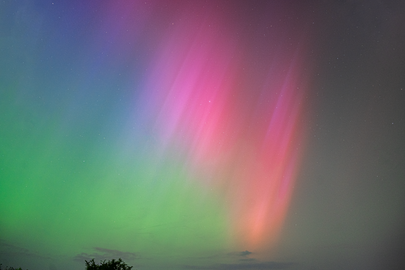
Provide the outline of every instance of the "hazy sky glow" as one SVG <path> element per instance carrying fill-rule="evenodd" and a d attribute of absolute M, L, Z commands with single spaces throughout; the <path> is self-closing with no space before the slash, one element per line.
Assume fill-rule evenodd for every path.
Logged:
<path fill-rule="evenodd" d="M 356 1 L 350 4 L 291 1 L 54 1 L 1 1 L 0 10 L 0 264 L 32 270 L 84 269 L 84 260 L 121 258 L 136 269 L 384 269 L 388 263 L 398 265 L 404 221 L 404 114 L 401 110 L 404 99 L 404 54 L 400 36 L 403 21 L 399 15 L 404 5 L 386 5 Z"/>

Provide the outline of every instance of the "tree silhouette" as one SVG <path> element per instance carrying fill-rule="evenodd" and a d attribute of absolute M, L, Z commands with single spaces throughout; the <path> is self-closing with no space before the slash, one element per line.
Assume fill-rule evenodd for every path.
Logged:
<path fill-rule="evenodd" d="M 22 270 L 22 268 L 7 267 L 6 265 L 6 268 L 3 270 Z M 0 264 L 0 270 L 2 270 L 2 264 Z"/>
<path fill-rule="evenodd" d="M 125 262 L 124 263 L 120 257 L 118 260 L 113 259 L 109 261 L 103 260 L 105 261 L 100 261 L 100 264 L 96 264 L 94 260 L 95 259 L 93 259 L 89 261 L 85 260 L 86 268 L 86 270 L 131 270 L 133 266 L 128 266 Z"/>

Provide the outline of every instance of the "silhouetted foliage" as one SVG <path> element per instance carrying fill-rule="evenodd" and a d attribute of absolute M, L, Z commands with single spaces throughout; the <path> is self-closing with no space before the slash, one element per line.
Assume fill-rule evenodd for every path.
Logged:
<path fill-rule="evenodd" d="M 100 262 L 100 264 L 96 264 L 94 260 L 95 259 L 93 259 L 89 261 L 85 260 L 86 268 L 86 270 L 131 270 L 133 266 L 129 266 L 125 263 L 123 262 L 121 258 L 120 258 L 117 260 L 113 259 L 109 261 L 107 261 L 105 260 Z"/>
<path fill-rule="evenodd" d="M 6 265 L 6 268 L 3 270 L 22 270 L 22 268 L 7 267 Z M 0 264 L 0 270 L 2 270 L 2 264 Z"/>

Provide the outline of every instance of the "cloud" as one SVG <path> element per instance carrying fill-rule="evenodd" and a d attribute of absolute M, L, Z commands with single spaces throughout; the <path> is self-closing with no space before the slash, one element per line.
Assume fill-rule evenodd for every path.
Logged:
<path fill-rule="evenodd" d="M 1 239 L 0 240 L 0 258 L 23 257 L 39 258 L 44 259 L 49 259 L 49 257 L 43 256 L 37 253 L 33 252 L 28 249 L 9 243 Z"/>
<path fill-rule="evenodd" d="M 182 267 L 185 269 L 206 270 L 204 269 L 217 270 L 269 270 L 286 269 L 290 268 L 294 265 L 296 264 L 292 263 L 282 262 L 275 262 L 271 261 L 265 262 L 257 262 L 254 258 L 252 261 L 248 260 L 248 262 L 237 263 L 229 264 L 220 264 L 212 266 L 197 266 L 189 265 Z"/>
<path fill-rule="evenodd" d="M 96 262 L 105 260 L 116 259 L 120 258 L 124 260 L 133 260 L 137 257 L 135 253 L 129 252 L 124 252 L 122 251 L 103 248 L 98 247 L 94 247 L 95 252 L 91 253 L 92 254 L 85 253 L 81 253 L 76 255 L 74 258 L 75 261 L 84 262 L 84 259 L 88 261 L 94 258 Z"/>
<path fill-rule="evenodd" d="M 247 250 L 239 252 L 233 252 L 227 253 L 226 257 L 227 256 L 228 257 L 232 257 L 236 258 L 241 257 L 246 257 L 252 254 L 253 254 L 253 253 Z"/>
<path fill-rule="evenodd" d="M 247 263 L 227 264 L 222 264 L 218 266 L 218 269 L 285 269 L 290 268 L 293 264 L 294 263 L 276 262 L 271 261 L 267 262 L 253 262 Z"/>
<path fill-rule="evenodd" d="M 253 253 L 251 251 L 250 253 L 247 249 L 246 251 L 240 252 L 240 256 L 247 256 Z"/>

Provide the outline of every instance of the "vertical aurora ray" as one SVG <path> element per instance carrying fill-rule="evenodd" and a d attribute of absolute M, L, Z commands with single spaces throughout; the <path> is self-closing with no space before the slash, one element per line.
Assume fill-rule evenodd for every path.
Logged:
<path fill-rule="evenodd" d="M 257 251 L 274 246 L 283 226 L 305 143 L 303 126 L 306 89 L 303 67 L 305 49 L 292 26 L 278 22 L 281 7 L 265 15 L 276 17 L 262 24 L 269 26 L 265 37 L 258 37 L 250 27 L 245 28 L 227 8 L 232 2 L 202 4 L 198 1 L 174 1 L 171 7 L 159 1 L 133 1 L 127 0 L 64 4 L 71 8 L 53 25 L 57 12 L 50 10 L 44 16 L 47 38 L 44 46 L 33 47 L 40 60 L 32 59 L 32 72 L 39 82 L 21 80 L 9 91 L 19 93 L 7 98 L 17 106 L 3 107 L 0 120 L 11 127 L 2 131 L 3 168 L 1 173 L 7 180 L 1 183 L 3 199 L 12 196 L 14 201 L 6 201 L 2 210 L 1 228 L 11 242 L 16 239 L 30 248 L 36 240 L 35 235 L 43 235 L 40 252 L 50 253 L 64 242 L 59 251 L 72 257 L 93 247 L 102 247 L 139 253 L 145 257 L 157 257 L 172 260 L 222 251 Z M 14 125 L 7 115 L 21 115 L 21 126 Z M 40 97 L 40 103 L 30 106 L 34 101 L 24 97 L 29 94 Z M 12 134 L 21 134 L 21 129 L 27 132 L 19 138 Z"/>
<path fill-rule="evenodd" d="M 240 50 L 237 38 L 221 30 L 221 20 L 204 9 L 200 10 L 201 17 L 183 16 L 179 19 L 182 23 L 171 28 L 162 42 L 143 87 L 145 93 L 139 100 L 139 106 L 146 104 L 141 114 L 146 116 L 146 122 L 151 123 L 150 131 L 157 137 L 159 155 L 164 159 L 171 159 L 173 153 L 182 153 L 181 162 L 188 174 L 188 181 L 197 181 L 203 193 L 208 192 L 219 193 L 227 210 L 226 218 L 229 225 L 229 242 L 234 248 L 254 250 L 274 245 L 280 232 L 287 210 L 299 163 L 303 131 L 300 127 L 303 110 L 302 106 L 305 87 L 298 72 L 302 65 L 300 48 L 284 49 L 281 41 L 277 52 L 268 52 L 274 59 L 267 66 L 268 72 L 262 77 L 260 82 L 254 81 L 245 74 L 245 68 L 250 62 L 239 55 Z"/>

